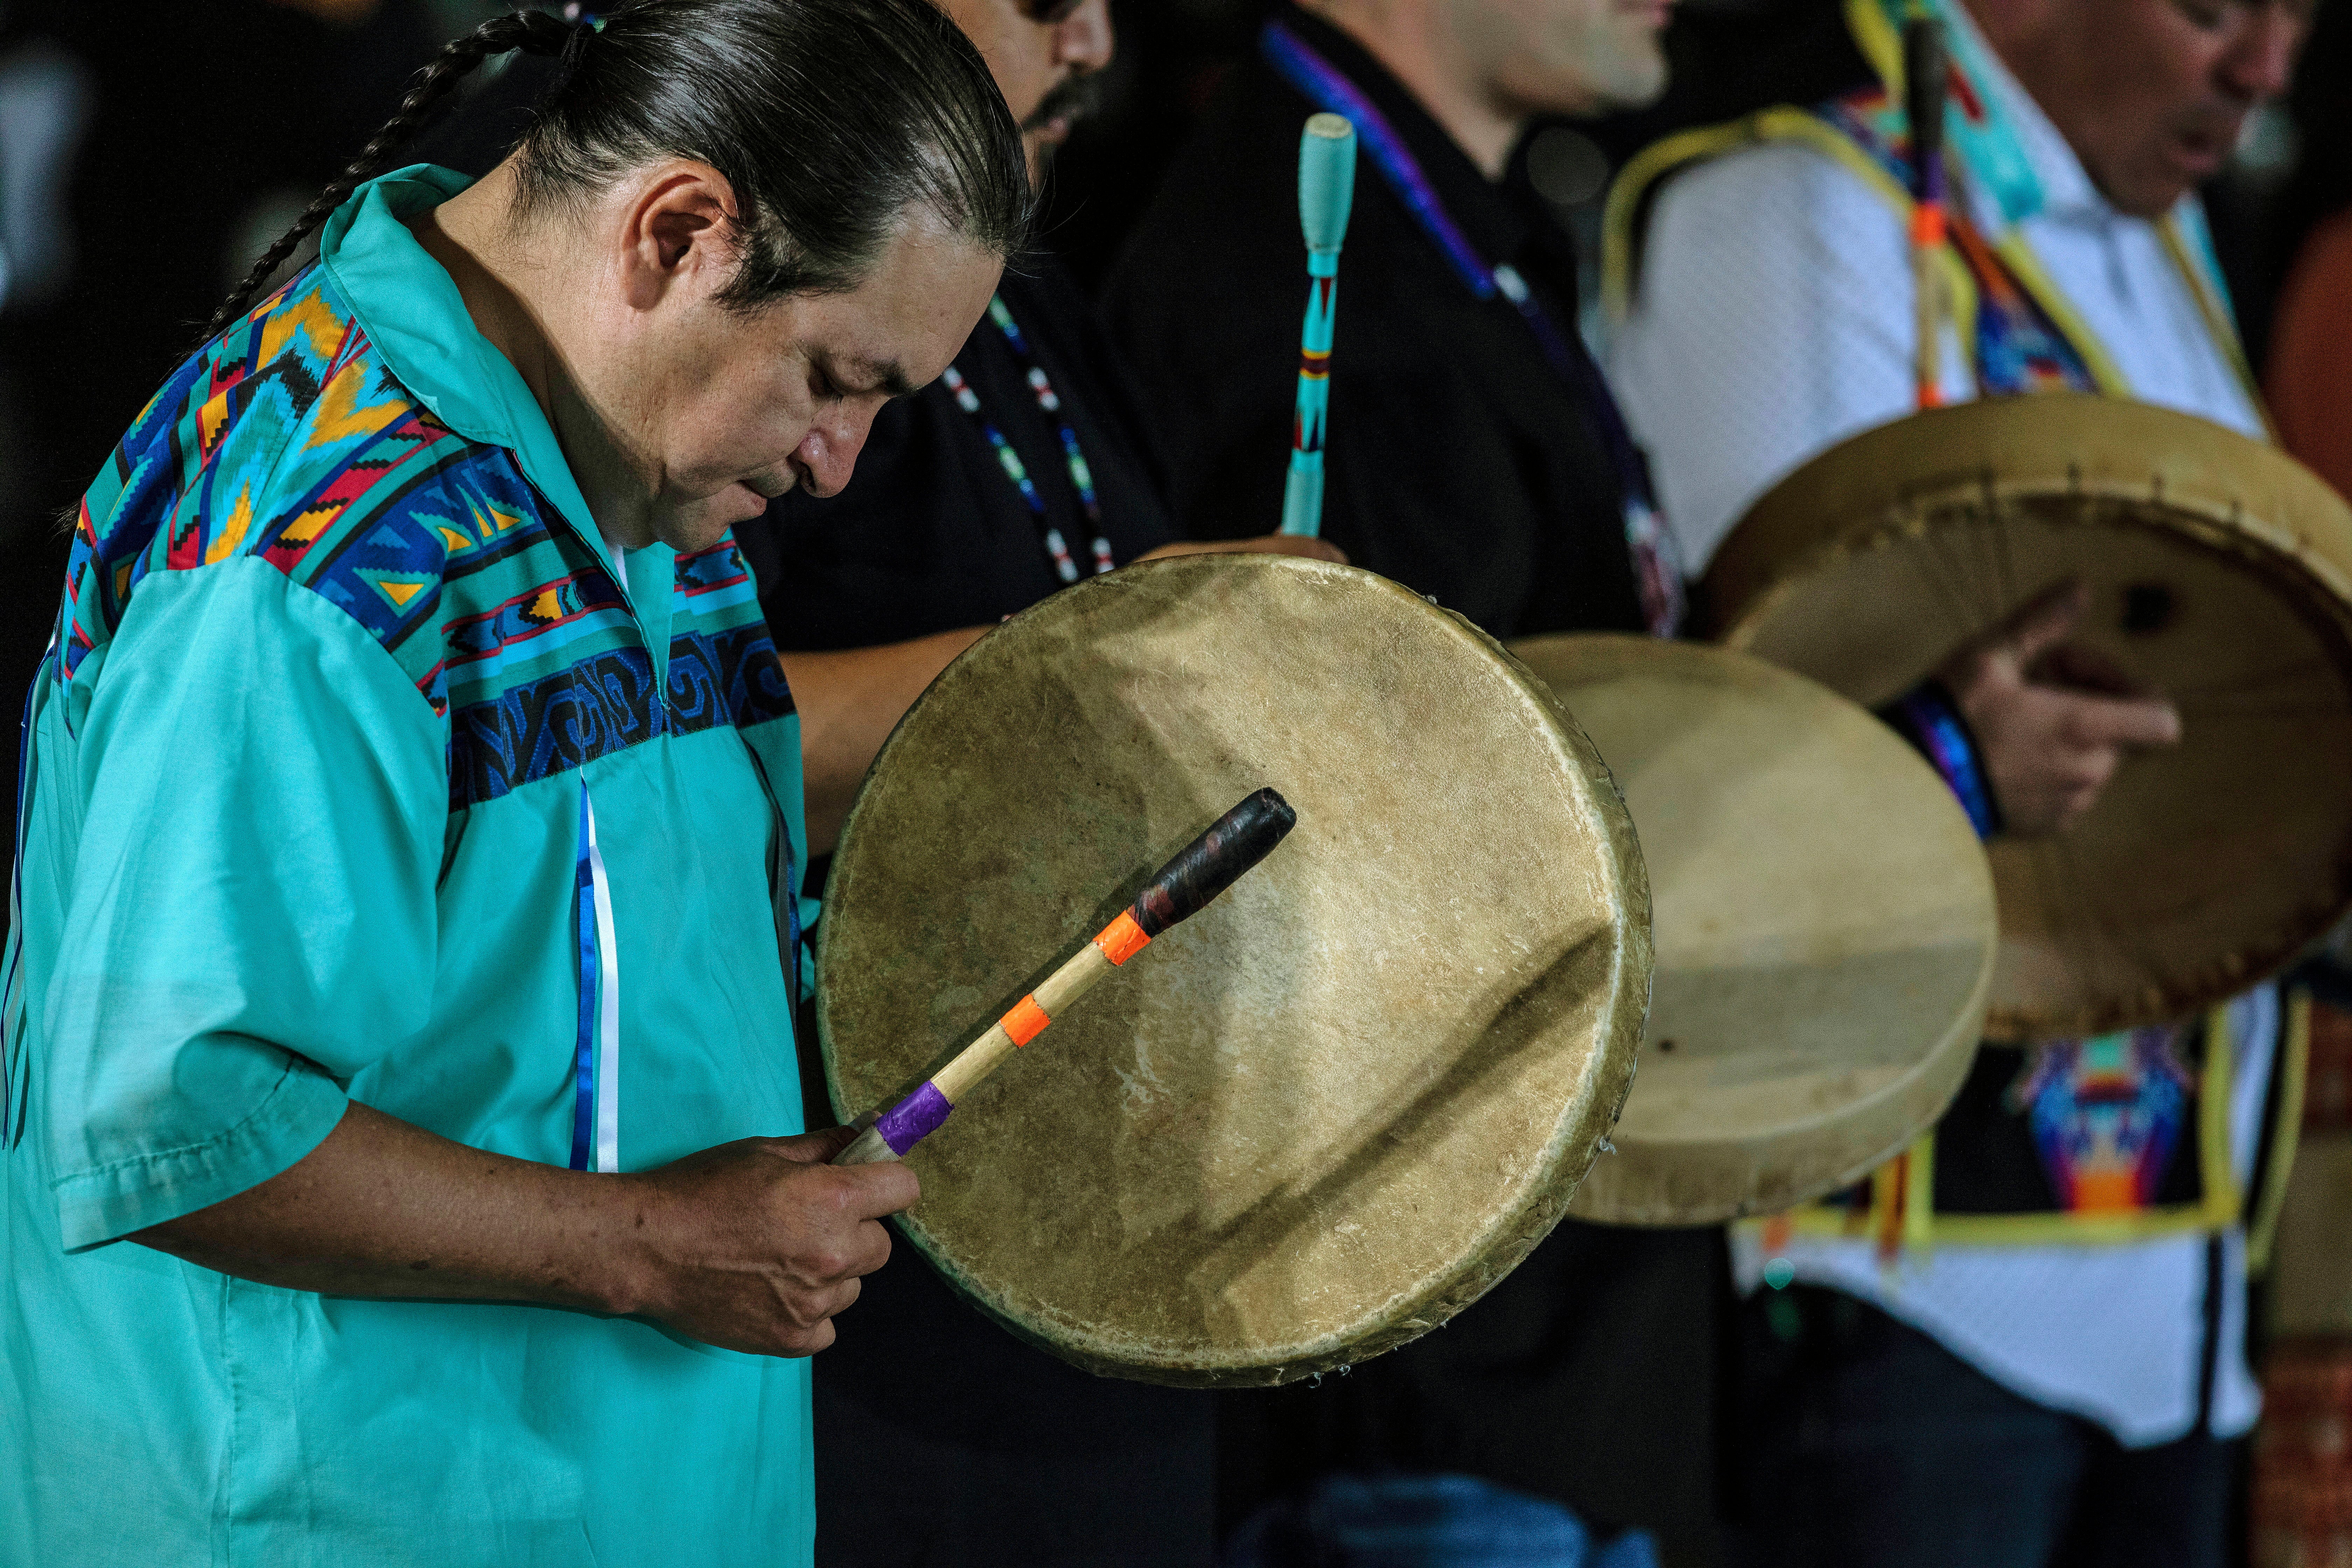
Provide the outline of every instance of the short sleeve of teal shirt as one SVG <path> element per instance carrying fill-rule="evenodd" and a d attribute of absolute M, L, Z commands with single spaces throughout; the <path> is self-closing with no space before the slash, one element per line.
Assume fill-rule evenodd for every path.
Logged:
<path fill-rule="evenodd" d="M 415 978 L 434 973 L 434 882 L 442 844 L 445 791 L 436 717 L 391 658 L 341 611 L 259 559 L 241 558 L 146 580 L 129 607 L 124 638 L 172 656 L 126 658 L 110 671 L 78 728 L 88 808 L 47 1009 L 48 1131 L 63 1241 L 71 1248 L 106 1241 L 217 1203 L 288 1168 L 321 1142 L 341 1117 L 350 1077 L 425 1025 L 432 996 Z"/>

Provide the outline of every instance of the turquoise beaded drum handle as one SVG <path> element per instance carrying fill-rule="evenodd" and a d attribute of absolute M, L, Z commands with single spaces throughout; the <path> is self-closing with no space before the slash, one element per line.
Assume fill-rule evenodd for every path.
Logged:
<path fill-rule="evenodd" d="M 1311 537 L 1319 533 L 1324 484 L 1323 449 L 1328 406 L 1328 364 L 1332 347 L 1338 264 L 1351 207 L 1357 137 L 1350 122 L 1339 114 L 1320 111 L 1307 119 L 1300 142 L 1299 194 L 1302 226 L 1308 253 L 1309 290 L 1303 330 L 1293 447 L 1286 486 L 1281 532 Z"/>

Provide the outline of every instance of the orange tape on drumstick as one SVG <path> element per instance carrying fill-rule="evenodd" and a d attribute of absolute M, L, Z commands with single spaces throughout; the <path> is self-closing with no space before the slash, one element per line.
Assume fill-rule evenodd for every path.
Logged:
<path fill-rule="evenodd" d="M 1015 1047 L 1024 1046 L 1044 1030 L 1052 1020 L 1036 1003 L 1033 994 L 1025 996 L 999 1020 L 1000 1026 Z"/>
<path fill-rule="evenodd" d="M 1252 793 L 1160 868 L 1127 910 L 1112 920 L 1094 939 L 1039 985 L 1064 1010 L 1111 966 L 1121 965 L 1154 938 L 1200 910 L 1271 851 L 1295 823 L 1295 815 L 1278 793 L 1269 788 Z M 1016 1048 L 1035 1038 L 1053 1020 L 1032 992 L 906 1099 L 881 1114 L 834 1159 L 836 1165 L 899 1158 L 945 1121 L 959 1097 L 992 1071 L 1003 1052 L 994 1037 L 1000 1034 Z"/>

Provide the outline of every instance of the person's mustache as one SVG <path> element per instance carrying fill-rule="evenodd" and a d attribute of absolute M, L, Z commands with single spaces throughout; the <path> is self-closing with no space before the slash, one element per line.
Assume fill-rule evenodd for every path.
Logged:
<path fill-rule="evenodd" d="M 1074 124 L 1091 116 L 1099 109 L 1103 94 L 1101 77 L 1090 71 L 1070 77 L 1049 92 L 1020 128 L 1024 132 L 1040 130 L 1057 118 L 1066 119 Z"/>

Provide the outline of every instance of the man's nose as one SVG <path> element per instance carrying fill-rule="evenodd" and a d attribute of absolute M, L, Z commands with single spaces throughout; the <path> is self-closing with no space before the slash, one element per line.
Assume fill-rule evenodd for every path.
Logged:
<path fill-rule="evenodd" d="M 2285 90 L 2291 80 L 2295 58 L 2308 27 L 2306 20 L 2281 0 L 2253 5 L 2245 28 L 2219 63 L 2223 83 L 2231 95 L 2250 102 L 2274 97 Z"/>
<path fill-rule="evenodd" d="M 804 488 L 820 498 L 836 495 L 851 479 L 856 459 L 870 432 L 875 409 L 846 405 L 814 424 L 794 452 L 804 476 Z"/>
<path fill-rule="evenodd" d="M 1115 37 L 1108 0 L 1084 0 L 1056 29 L 1055 50 L 1057 61 L 1082 72 L 1099 70 L 1108 66 L 1115 50 Z"/>

